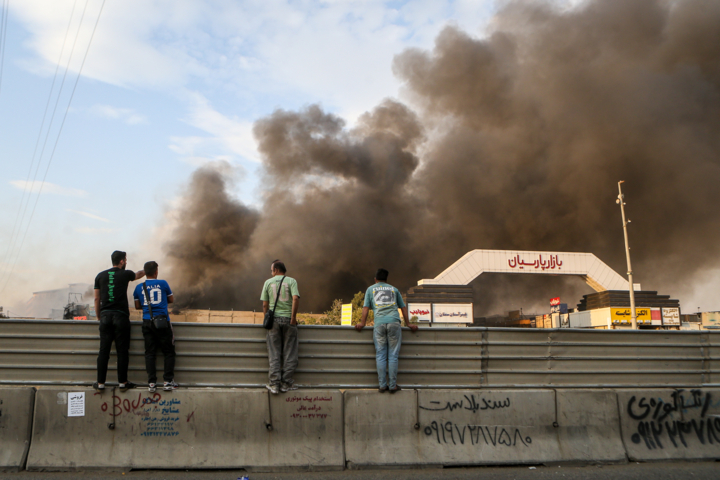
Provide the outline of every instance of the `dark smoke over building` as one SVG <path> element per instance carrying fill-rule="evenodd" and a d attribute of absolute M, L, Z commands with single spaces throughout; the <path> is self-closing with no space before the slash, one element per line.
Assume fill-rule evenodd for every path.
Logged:
<path fill-rule="evenodd" d="M 694 275 L 718 265 L 720 218 L 717 196 L 720 173 L 720 1 L 597 0 L 566 11 L 537 1 L 509 3 L 498 13 L 487 36 L 478 40 L 450 25 L 441 32 L 432 51 L 410 49 L 396 56 L 392 70 L 403 83 L 408 106 L 390 99 L 366 113 L 352 130 L 341 119 L 313 105 L 297 112 L 279 110 L 257 122 L 254 130 L 265 165 L 264 202 L 259 212 L 242 206 L 228 192 L 228 176 L 213 166 L 199 169 L 177 215 L 182 220 L 166 249 L 181 298 L 196 308 L 257 309 L 260 287 L 274 258 L 281 258 L 301 284 L 304 310 L 325 310 L 334 298 L 350 299 L 353 293 L 365 288 L 379 265 L 391 270 L 390 282 L 403 289 L 438 273 L 473 248 L 575 251 L 593 252 L 619 272 L 625 272 L 620 213 L 615 201 L 618 180 L 626 180 L 634 270 L 643 287 L 678 295 L 691 287 Z M 519 281 L 497 277 L 477 283 L 479 310 L 514 307 L 508 296 L 540 300 L 561 290 L 572 295 L 589 290 L 579 281 L 537 278 Z"/>

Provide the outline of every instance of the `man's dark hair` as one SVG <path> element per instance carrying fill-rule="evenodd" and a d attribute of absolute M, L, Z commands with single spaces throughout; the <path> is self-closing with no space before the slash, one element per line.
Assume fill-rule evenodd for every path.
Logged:
<path fill-rule="evenodd" d="M 120 251 L 114 251 L 111 255 L 111 257 L 112 265 L 115 266 L 119 265 L 120 261 L 126 259 L 126 252 Z"/>
<path fill-rule="evenodd" d="M 284 274 L 286 273 L 286 268 L 283 262 L 282 262 L 278 259 L 277 259 L 272 262 L 272 268 L 275 269 Z"/>
<path fill-rule="evenodd" d="M 158 266 L 157 262 L 153 261 L 149 261 L 144 264 L 144 271 L 146 276 L 153 276 L 157 273 L 158 269 Z"/>
<path fill-rule="evenodd" d="M 389 274 L 388 270 L 381 268 L 379 269 L 378 269 L 375 275 L 376 279 L 383 282 L 387 281 L 388 276 Z"/>

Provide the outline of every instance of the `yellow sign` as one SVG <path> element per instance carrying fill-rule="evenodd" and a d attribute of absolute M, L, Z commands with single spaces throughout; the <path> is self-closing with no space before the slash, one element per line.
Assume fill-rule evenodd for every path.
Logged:
<path fill-rule="evenodd" d="M 627 308 L 611 308 L 611 314 L 612 322 L 618 324 L 632 324 L 631 315 L 631 310 L 628 306 Z M 651 324 L 651 309 L 646 307 L 636 308 L 636 315 L 637 323 L 642 324 Z"/>
<path fill-rule="evenodd" d="M 352 323 L 352 304 L 343 304 L 342 307 L 341 325 L 351 325 Z"/>

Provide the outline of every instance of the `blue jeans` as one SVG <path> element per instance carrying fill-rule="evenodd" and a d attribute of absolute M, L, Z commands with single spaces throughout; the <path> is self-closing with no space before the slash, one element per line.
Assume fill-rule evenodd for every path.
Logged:
<path fill-rule="evenodd" d="M 401 323 L 388 323 L 374 326 L 373 336 L 376 353 L 376 360 L 379 383 L 380 388 L 388 387 L 395 388 L 397 384 L 398 358 L 401 345 Z M 389 375 L 389 383 L 387 378 Z"/>

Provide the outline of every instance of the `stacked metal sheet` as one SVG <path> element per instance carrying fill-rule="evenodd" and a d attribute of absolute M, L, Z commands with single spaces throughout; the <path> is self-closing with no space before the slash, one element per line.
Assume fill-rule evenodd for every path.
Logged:
<path fill-rule="evenodd" d="M 577 311 L 583 311 L 611 307 L 630 307 L 630 302 L 629 291 L 625 290 L 611 290 L 584 295 L 581 301 L 577 306 Z M 679 308 L 679 301 L 675 299 L 670 299 L 670 295 L 658 295 L 656 291 L 637 291 L 635 294 L 635 303 L 636 307 Z"/>
<path fill-rule="evenodd" d="M 462 304 L 473 303 L 473 291 L 471 286 L 461 285 L 419 285 L 410 288 L 406 295 L 406 303 L 432 303 L 455 304 Z"/>

